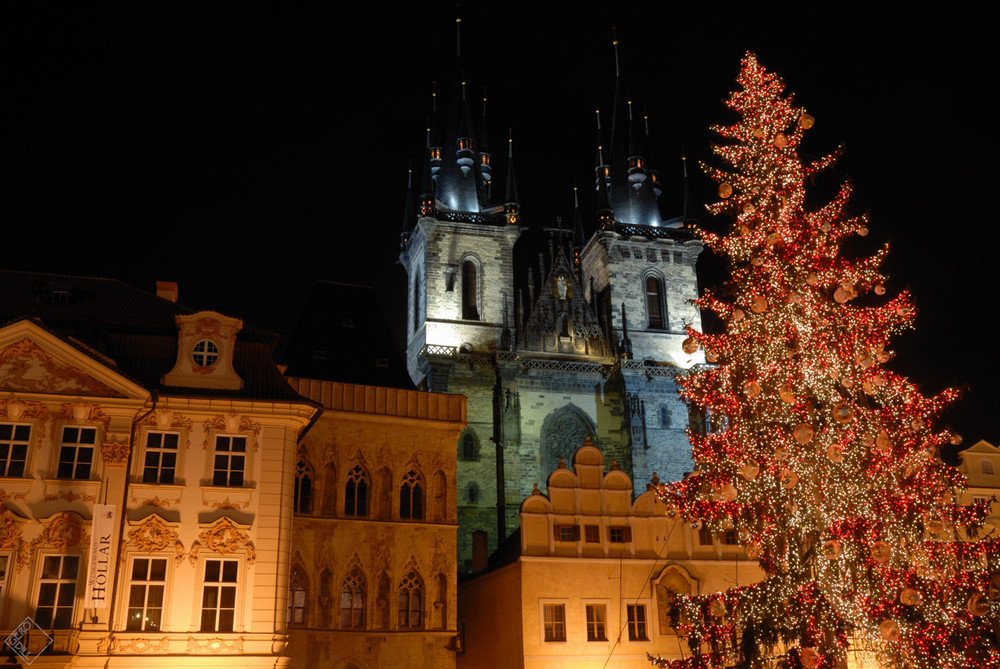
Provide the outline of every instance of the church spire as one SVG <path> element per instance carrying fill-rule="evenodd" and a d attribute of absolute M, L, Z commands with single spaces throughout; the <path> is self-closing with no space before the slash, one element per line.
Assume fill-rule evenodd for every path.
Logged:
<path fill-rule="evenodd" d="M 412 231 L 415 224 L 416 218 L 414 210 L 413 175 L 412 162 L 408 170 L 406 196 L 404 207 L 404 211 L 400 241 L 401 250 L 405 249 Z"/>
<path fill-rule="evenodd" d="M 514 225 L 519 223 L 519 208 L 517 191 L 514 167 L 512 131 L 508 128 L 508 162 L 507 169 L 506 190 L 503 208 L 508 224 Z"/>

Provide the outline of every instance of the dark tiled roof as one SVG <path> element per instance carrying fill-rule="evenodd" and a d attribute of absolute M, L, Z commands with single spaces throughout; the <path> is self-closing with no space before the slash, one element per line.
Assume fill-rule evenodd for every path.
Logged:
<path fill-rule="evenodd" d="M 303 313 L 290 339 L 282 361 L 287 366 L 286 375 L 292 377 L 409 389 L 413 388 L 403 358 L 392 337 L 386 321 L 379 307 L 375 292 L 372 287 L 326 281 L 319 281 L 314 285 Z"/>
<path fill-rule="evenodd" d="M 307 402 L 291 388 L 281 375 L 271 357 L 278 335 L 247 326 L 238 334 L 233 366 L 244 382 L 243 388 L 235 391 L 203 389 L 169 388 L 161 386 L 161 377 L 173 367 L 177 354 L 177 334 L 176 315 L 191 314 L 194 310 L 113 279 L 0 270 L 0 326 L 25 318 L 34 320 L 43 327 L 80 349 L 92 354 L 104 363 L 147 388 L 166 394 L 237 397 Z"/>

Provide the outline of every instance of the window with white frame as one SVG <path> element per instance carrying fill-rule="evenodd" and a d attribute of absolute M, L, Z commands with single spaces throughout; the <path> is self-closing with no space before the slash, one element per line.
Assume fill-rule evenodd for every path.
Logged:
<path fill-rule="evenodd" d="M 41 629 L 69 629 L 72 624 L 73 611 L 76 598 L 76 591 L 80 560 L 79 556 L 69 555 L 45 555 L 42 560 L 42 568 L 39 580 L 39 588 L 34 621 Z"/>
<path fill-rule="evenodd" d="M 133 559 L 130 585 L 126 627 L 127 631 L 160 631 L 162 625 L 167 564 L 167 558 L 137 558 Z"/>
<path fill-rule="evenodd" d="M 585 610 L 588 641 L 607 641 L 606 626 L 607 617 L 605 604 L 585 604 Z"/>
<path fill-rule="evenodd" d="M 177 465 L 179 434 L 175 432 L 164 432 L 152 431 L 146 433 L 146 440 L 142 479 L 143 483 L 174 484 Z"/>
<path fill-rule="evenodd" d="M 545 642 L 565 642 L 566 640 L 565 604 L 559 604 L 543 604 L 543 633 Z"/>
<path fill-rule="evenodd" d="M 630 604 L 626 606 L 628 633 L 629 641 L 648 641 L 646 606 L 643 604 Z"/>
<path fill-rule="evenodd" d="M 240 487 L 244 485 L 244 481 L 247 451 L 247 438 L 244 436 L 216 435 L 213 471 L 213 485 L 220 486 Z"/>
<path fill-rule="evenodd" d="M 96 428 L 87 427 L 65 426 L 63 431 L 57 470 L 57 478 L 64 479 L 89 479 L 93 462 L 96 439 Z"/>
<path fill-rule="evenodd" d="M 192 357 L 196 365 L 200 367 L 208 367 L 216 363 L 219 357 L 219 350 L 217 345 L 213 342 L 209 340 L 201 340 L 195 344 L 192 353 Z"/>
<path fill-rule="evenodd" d="M 26 457 L 30 440 L 30 425 L 22 424 L 0 423 L 0 476 L 9 477 L 20 477 L 24 476 Z"/>
<path fill-rule="evenodd" d="M 206 560 L 204 573 L 200 631 L 205 632 L 232 632 L 234 628 L 239 565 L 236 560 Z"/>

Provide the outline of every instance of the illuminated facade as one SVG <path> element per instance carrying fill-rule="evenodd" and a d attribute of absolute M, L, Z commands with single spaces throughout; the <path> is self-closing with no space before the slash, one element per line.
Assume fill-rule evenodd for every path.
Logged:
<path fill-rule="evenodd" d="M 0 518 L 1 626 L 4 638 L 29 617 L 54 641 L 38 666 L 286 667 L 286 619 L 296 441 L 318 408 L 292 391 L 271 360 L 273 334 L 243 328 L 241 321 L 212 312 L 197 312 L 112 280 L 2 271 L 0 346 Z M 47 637 L 33 629 L 23 650 L 29 657 L 43 648 Z"/>
<path fill-rule="evenodd" d="M 416 386 L 437 392 L 462 393 L 468 397 L 468 426 L 457 441 L 458 467 L 459 567 L 464 570 L 470 565 L 472 531 L 486 529 L 493 549 L 517 526 L 520 501 L 563 458 L 568 460 L 585 436 L 635 480 L 648 481 L 655 471 L 665 480 L 679 479 L 691 466 L 687 440 L 688 410 L 677 398 L 673 374 L 704 360 L 700 353 L 684 353 L 685 324 L 700 325 L 700 315 L 689 302 L 698 296 L 695 264 L 702 247 L 685 226 L 684 216 L 665 221 L 659 210 L 660 178 L 644 157 L 647 134 L 618 89 L 610 147 L 599 146 L 595 180 L 599 204 L 593 232 L 587 240 L 578 207 L 574 230 L 553 229 L 549 250 L 529 267 L 515 261 L 515 248 L 522 231 L 510 142 L 506 151 L 506 181 L 503 195 L 495 188 L 494 163 L 485 132 L 485 111 L 480 119 L 470 110 L 463 74 L 451 94 L 451 108 L 436 113 L 428 133 L 426 158 L 420 186 L 411 189 L 401 241 L 400 260 L 408 276 L 407 368 Z"/>
<path fill-rule="evenodd" d="M 289 650 L 294 668 L 370 668 L 390 666 L 454 667 L 456 642 L 456 570 L 455 439 L 465 424 L 465 398 L 461 396 L 293 378 L 289 382 L 303 395 L 323 405 L 323 412 L 299 444 L 293 502 Z"/>
<path fill-rule="evenodd" d="M 458 656 L 458 667 L 649 667 L 648 654 L 680 657 L 683 641 L 669 623 L 670 605 L 676 593 L 705 593 L 759 580 L 763 575 L 755 561 L 748 561 L 735 536 L 715 537 L 667 516 L 666 509 L 649 488 L 633 500 L 632 480 L 621 470 L 607 466 L 601 451 L 586 442 L 567 463 L 549 475 L 546 494 L 536 488 L 521 504 L 519 533 L 493 557 L 490 567 L 462 583 L 459 592 L 459 632 L 464 651 Z"/>

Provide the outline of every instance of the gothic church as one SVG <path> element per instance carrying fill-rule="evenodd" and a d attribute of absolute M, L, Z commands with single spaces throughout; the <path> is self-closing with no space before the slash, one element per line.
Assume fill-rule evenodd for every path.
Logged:
<path fill-rule="evenodd" d="M 516 529 L 520 502 L 562 462 L 571 467 L 572 455 L 589 435 L 611 466 L 623 470 L 640 486 L 656 472 L 661 480 L 676 480 L 691 469 L 687 409 L 676 393 L 674 374 L 704 360 L 700 353 L 688 354 L 682 348 L 687 323 L 700 327 L 700 315 L 690 301 L 697 297 L 696 261 L 703 245 L 692 236 L 683 216 L 665 220 L 660 211 L 661 177 L 647 162 L 648 134 L 641 119 L 634 118 L 618 74 L 609 137 L 602 137 L 599 117 L 594 186 L 597 190 L 597 209 L 588 238 L 578 205 L 572 226 L 550 228 L 549 249 L 539 254 L 537 266 L 527 267 L 515 263 L 515 247 L 523 230 L 509 139 L 503 197 L 495 183 L 495 157 L 487 138 L 485 113 L 473 114 L 459 52 L 458 70 L 447 108 L 438 108 L 436 94 L 419 189 L 410 184 L 399 255 L 408 279 L 407 367 L 414 384 L 426 390 L 467 395 L 469 424 L 458 438 L 457 496 L 459 566 L 471 564 L 472 532 L 486 529 L 491 551 Z"/>

